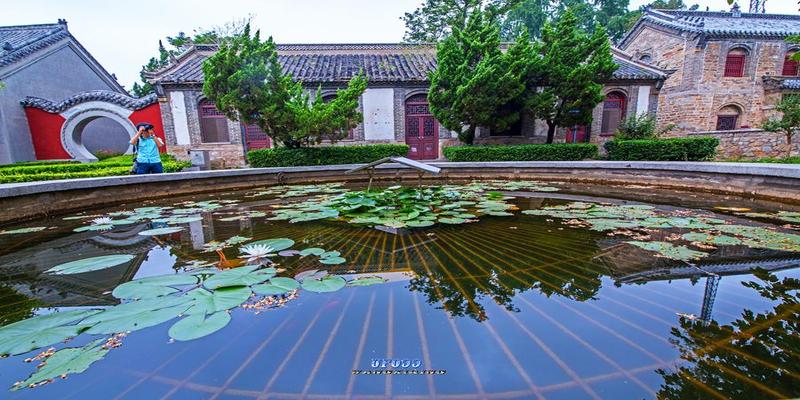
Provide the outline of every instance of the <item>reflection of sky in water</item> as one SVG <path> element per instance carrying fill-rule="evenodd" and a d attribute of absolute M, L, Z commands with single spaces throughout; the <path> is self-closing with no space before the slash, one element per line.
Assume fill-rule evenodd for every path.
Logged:
<path fill-rule="evenodd" d="M 3 255 L 6 285 L 48 304 L 72 307 L 115 304 L 108 291 L 130 279 L 169 274 L 190 260 L 220 261 L 216 252 L 202 252 L 204 243 L 239 235 L 256 238 L 289 237 L 298 242 L 297 248 L 316 246 L 342 251 L 349 263 L 328 267 L 332 272 L 366 274 L 403 271 L 386 284 L 319 294 L 302 291 L 284 307 L 259 313 L 236 308 L 231 323 L 218 333 L 194 341 L 170 343 L 167 333 L 170 323 L 134 332 L 87 371 L 40 388 L 5 394 L 2 398 L 50 399 L 89 398 L 257 398 L 268 393 L 293 398 L 300 396 L 426 396 L 534 398 L 653 398 L 663 380 L 654 370 L 673 367 L 681 353 L 669 342 L 671 329 L 678 326 L 678 314 L 702 316 L 704 303 L 713 319 L 724 325 L 738 319 L 745 308 L 759 314 L 776 305 L 740 283 L 755 279 L 747 274 L 721 277 L 714 296 L 707 295 L 706 276 L 681 270 L 677 277 L 648 275 L 644 283 L 629 283 L 626 278 L 674 264 L 630 250 L 613 253 L 606 251 L 618 244 L 603 233 L 577 229 L 558 230 L 559 225 L 534 217 L 483 218 L 480 223 L 394 235 L 335 222 L 292 224 L 256 219 L 224 222 L 212 213 L 203 213 L 203 220 L 184 224 L 185 231 L 154 240 L 134 234 L 150 226 L 125 227 L 110 234 L 72 233 L 73 223 L 56 232 L 45 232 Z M 132 263 L 82 276 L 52 278 L 40 273 L 65 256 L 77 258 L 116 251 L 138 255 Z M 421 359 L 427 368 L 448 370 L 445 376 L 352 376 L 351 369 L 370 369 L 370 359 L 387 357 Z M 18 357 L 0 360 L 0 387 L 25 378 L 35 367 Z M 716 253 L 710 261 L 775 259 L 776 253 Z M 291 273 L 322 266 L 294 258 L 279 261 Z M 542 206 L 543 199 L 522 199 L 516 202 L 522 208 Z M 800 277 L 797 268 L 778 272 L 777 277 Z M 68 344 L 76 347 L 91 339 L 83 334 Z M 238 256 L 235 247 L 225 250 L 228 260 Z"/>

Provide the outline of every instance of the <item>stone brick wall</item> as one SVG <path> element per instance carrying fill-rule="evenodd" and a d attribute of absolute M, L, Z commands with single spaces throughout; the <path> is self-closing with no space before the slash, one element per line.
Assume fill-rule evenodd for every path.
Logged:
<path fill-rule="evenodd" d="M 764 88 L 763 76 L 781 76 L 784 58 L 789 45 L 781 40 L 728 39 L 702 42 L 700 38 L 689 35 L 681 35 L 663 28 L 645 26 L 623 49 L 637 57 L 648 55 L 652 57 L 652 63 L 660 67 L 674 71 L 666 81 L 659 94 L 657 119 L 660 127 L 675 124 L 672 136 L 684 136 L 688 133 L 716 130 L 717 114 L 723 107 L 733 105 L 741 111 L 736 127 L 754 128 L 759 126 L 774 114 L 774 104 L 781 95 Z M 733 49 L 743 49 L 747 53 L 744 77 L 724 77 L 725 62 L 728 52 Z"/>
<path fill-rule="evenodd" d="M 787 148 L 785 135 L 781 133 L 768 132 L 758 129 L 740 129 L 742 130 L 698 132 L 689 134 L 690 137 L 706 136 L 718 138 L 720 143 L 717 149 L 717 159 L 720 160 L 750 160 L 767 157 L 772 157 L 781 158 L 785 157 Z M 793 155 L 800 155 L 800 145 L 793 140 Z"/>

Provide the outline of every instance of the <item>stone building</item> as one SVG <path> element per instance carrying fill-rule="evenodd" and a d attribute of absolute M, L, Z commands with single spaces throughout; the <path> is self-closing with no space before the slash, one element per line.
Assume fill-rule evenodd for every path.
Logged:
<path fill-rule="evenodd" d="M 368 79 L 368 87 L 360 99 L 359 110 L 365 118 L 340 145 L 383 143 L 408 143 L 411 148 L 409 156 L 416 159 L 436 159 L 442 157 L 442 146 L 458 143 L 455 135 L 438 123 L 430 113 L 427 102 L 428 73 L 434 69 L 436 60 L 435 46 L 410 44 L 293 44 L 278 46 L 279 63 L 309 90 L 321 88 L 323 97 L 334 95 L 336 89 L 344 87 L 351 77 L 363 70 Z M 187 158 L 189 151 L 207 150 L 214 166 L 221 167 L 236 167 L 244 164 L 246 150 L 271 146 L 270 140 L 255 126 L 246 126 L 226 118 L 202 94 L 203 75 L 201 63 L 217 50 L 214 45 L 194 45 L 179 56 L 169 66 L 150 74 L 148 79 L 154 86 L 160 102 L 165 132 L 170 152 L 181 158 Z M 604 88 L 609 100 L 597 107 L 593 124 L 587 127 L 576 127 L 558 132 L 557 141 L 583 141 L 600 142 L 612 135 L 622 118 L 635 113 L 655 112 L 659 90 L 667 75 L 665 71 L 641 61 L 622 51 L 614 49 L 614 60 L 621 66 Z M 519 125 L 506 132 L 491 132 L 487 129 L 479 129 L 475 143 L 536 143 L 544 141 L 547 129 L 545 123 L 524 118 Z"/>
<path fill-rule="evenodd" d="M 767 119 L 775 115 L 775 106 L 783 95 L 800 89 L 797 62 L 789 59 L 800 47 L 786 42 L 787 35 L 800 34 L 800 15 L 786 15 L 741 13 L 736 4 L 730 12 L 689 11 L 685 10 L 647 10 L 642 17 L 620 41 L 619 47 L 640 61 L 650 63 L 671 72 L 659 93 L 657 119 L 661 127 L 674 124 L 672 135 L 712 135 L 720 137 L 722 157 L 748 157 L 773 156 L 785 141 L 780 135 L 765 133 L 758 129 Z"/>
<path fill-rule="evenodd" d="M 100 90 L 126 96 L 127 92 L 117 82 L 114 76 L 107 72 L 68 31 L 66 21 L 59 19 L 59 23 L 0 27 L 0 80 L 4 87 L 0 89 L 0 164 L 38 159 L 34 146 L 35 136 L 28 123 L 24 107 L 20 102 L 31 96 L 58 102 L 82 92 Z M 115 122 L 107 119 L 98 119 L 87 123 L 82 135 L 83 144 L 92 151 L 104 150 L 123 151 L 128 149 L 128 133 Z"/>

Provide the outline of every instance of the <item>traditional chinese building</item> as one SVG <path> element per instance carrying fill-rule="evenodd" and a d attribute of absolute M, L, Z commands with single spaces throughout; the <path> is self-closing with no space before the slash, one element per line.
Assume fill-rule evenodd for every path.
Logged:
<path fill-rule="evenodd" d="M 368 80 L 368 87 L 360 99 L 359 110 L 365 118 L 340 145 L 383 143 L 407 143 L 411 148 L 409 156 L 416 159 L 436 159 L 442 156 L 441 146 L 457 143 L 456 136 L 437 122 L 429 110 L 427 101 L 428 75 L 436 66 L 435 46 L 410 44 L 296 44 L 278 46 L 279 61 L 285 70 L 310 90 L 321 88 L 323 98 L 335 95 L 336 89 L 344 87 L 353 76 L 363 70 Z M 269 138 L 255 126 L 246 126 L 226 118 L 202 94 L 203 76 L 201 63 L 218 49 L 212 45 L 194 45 L 182 54 L 170 65 L 149 75 L 160 101 L 165 131 L 170 151 L 180 158 L 187 158 L 189 150 L 207 150 L 217 166 L 226 167 L 242 165 L 247 150 L 272 146 Z M 614 49 L 614 59 L 620 67 L 606 85 L 607 101 L 595 108 L 593 125 L 562 130 L 558 134 L 557 141 L 579 142 L 584 141 L 599 142 L 613 134 L 623 116 L 656 111 L 658 93 L 667 73 L 663 70 L 634 59 L 624 52 Z M 547 128 L 543 122 L 523 118 L 519 124 L 506 132 L 493 132 L 480 128 L 475 143 L 536 143 L 545 141 Z"/>
<path fill-rule="evenodd" d="M 783 94 L 799 91 L 798 63 L 789 59 L 800 47 L 784 41 L 789 35 L 800 34 L 800 15 L 785 15 L 742 13 L 736 4 L 730 12 L 689 11 L 685 10 L 647 10 L 642 17 L 620 41 L 619 47 L 638 60 L 672 71 L 659 92 L 657 119 L 661 126 L 674 125 L 673 135 L 712 135 L 720 138 L 722 155 L 751 157 L 777 155 L 785 141 L 780 135 L 764 133 L 757 129 L 769 118 L 775 115 L 775 106 Z"/>

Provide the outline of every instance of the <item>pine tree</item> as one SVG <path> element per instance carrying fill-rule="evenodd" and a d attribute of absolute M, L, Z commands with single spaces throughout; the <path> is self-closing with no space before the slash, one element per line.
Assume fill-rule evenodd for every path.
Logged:
<path fill-rule="evenodd" d="M 764 123 L 762 127 L 766 131 L 771 132 L 782 133 L 786 139 L 786 158 L 791 157 L 793 148 L 793 137 L 800 129 L 800 96 L 790 94 L 784 96 L 782 100 L 776 105 L 776 111 L 781 112 L 781 117 L 771 119 Z"/>
<path fill-rule="evenodd" d="M 478 126 L 482 126 L 494 130 L 505 130 L 520 118 L 519 100 L 525 87 L 521 76 L 532 52 L 526 36 L 520 40 L 505 54 L 501 52 L 499 30 L 497 24 L 486 21 L 485 13 L 476 9 L 471 15 L 464 29 L 454 28 L 453 33 L 439 44 L 437 54 L 437 69 L 430 74 L 431 83 L 428 96 L 431 111 L 438 121 L 449 130 L 457 132 L 460 140 L 467 145 L 472 145 Z"/>
<path fill-rule="evenodd" d="M 548 124 L 547 143 L 553 143 L 556 128 L 587 124 L 591 121 L 593 108 L 604 100 L 602 82 L 611 78 L 613 73 L 618 67 L 613 61 L 609 39 L 602 27 L 596 27 L 593 34 L 589 35 L 579 27 L 579 22 L 571 10 L 566 10 L 554 24 L 548 24 L 544 27 L 541 42 L 536 44 L 536 52 L 542 57 L 533 67 L 528 69 L 527 88 L 528 97 L 526 103 L 533 117 L 543 120 Z"/>

